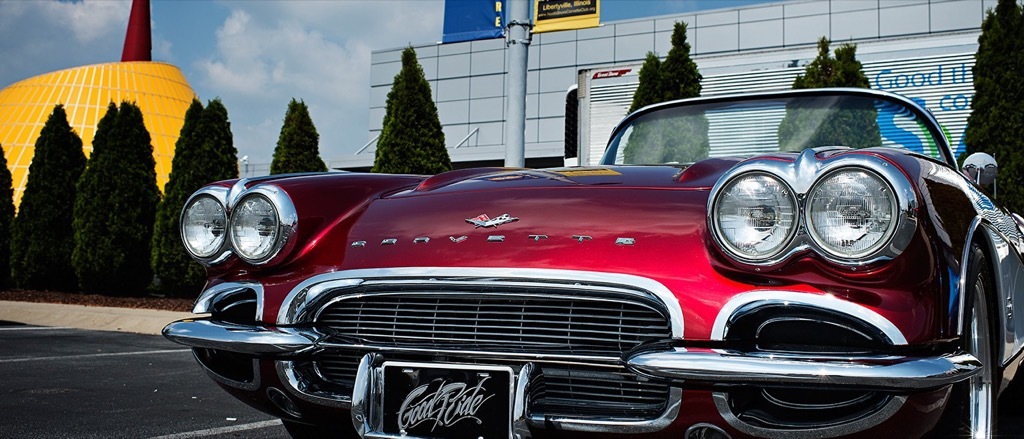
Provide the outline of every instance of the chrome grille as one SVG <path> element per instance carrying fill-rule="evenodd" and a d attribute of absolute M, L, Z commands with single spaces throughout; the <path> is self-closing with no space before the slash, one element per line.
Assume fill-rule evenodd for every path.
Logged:
<path fill-rule="evenodd" d="M 529 387 L 530 412 L 535 415 L 584 418 L 593 417 L 628 419 L 649 419 L 658 417 L 665 410 L 670 388 L 668 384 L 647 381 L 621 368 L 604 368 L 558 364 L 539 364 L 537 371 L 533 374 Z M 332 349 L 318 354 L 313 364 L 320 378 L 329 387 L 351 392 L 358 364 L 363 353 L 354 351 Z M 502 364 L 517 367 L 521 364 L 506 361 L 459 359 L 460 363 Z M 429 362 L 428 358 L 405 357 L 405 359 Z"/>
<path fill-rule="evenodd" d="M 337 301 L 324 308 L 316 319 L 317 326 L 348 338 L 354 338 L 367 345 L 382 346 L 414 346 L 422 348 L 468 349 L 523 353 L 550 352 L 569 354 L 620 356 L 624 352 L 645 341 L 671 338 L 670 323 L 665 313 L 653 305 L 633 297 L 610 298 L 508 294 L 440 294 L 432 292 L 404 292 L 399 294 L 361 295 Z"/>

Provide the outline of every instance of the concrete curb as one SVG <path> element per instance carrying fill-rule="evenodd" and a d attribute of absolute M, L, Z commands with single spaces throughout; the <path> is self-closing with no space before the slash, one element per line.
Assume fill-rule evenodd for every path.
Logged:
<path fill-rule="evenodd" d="M 60 304 L 5 301 L 0 301 L 0 321 L 9 321 L 35 325 L 55 327 L 70 327 L 80 329 L 127 332 L 157 335 L 169 322 L 198 316 L 192 313 L 154 310 Z"/>

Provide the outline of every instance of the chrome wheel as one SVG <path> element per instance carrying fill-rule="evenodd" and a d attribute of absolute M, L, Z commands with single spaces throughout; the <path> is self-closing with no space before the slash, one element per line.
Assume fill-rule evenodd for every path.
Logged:
<path fill-rule="evenodd" d="M 969 380 L 968 387 L 968 402 L 970 437 L 975 438 L 987 438 L 992 436 L 991 428 L 994 423 L 994 395 L 993 384 L 994 368 L 991 363 L 993 356 L 990 330 L 985 293 L 984 279 L 979 276 L 973 289 L 974 297 L 973 311 L 968 327 L 969 333 L 965 334 L 968 352 L 983 362 L 984 366 L 980 372 Z"/>

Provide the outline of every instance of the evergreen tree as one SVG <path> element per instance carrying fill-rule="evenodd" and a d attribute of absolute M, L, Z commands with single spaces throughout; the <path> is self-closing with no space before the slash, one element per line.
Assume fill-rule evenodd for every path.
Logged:
<path fill-rule="evenodd" d="M 787 112 L 778 129 L 778 139 L 781 151 L 801 151 L 806 148 L 824 146 L 843 146 L 861 148 L 881 145 L 881 136 L 877 121 L 877 111 L 870 100 L 861 100 L 844 103 L 844 109 L 838 112 L 832 111 L 833 101 L 803 100 L 790 103 L 787 107 Z M 805 73 L 797 77 L 792 85 L 794 89 L 834 87 L 846 87 L 869 88 L 870 83 L 863 72 L 861 63 L 856 59 L 856 45 L 844 44 L 835 50 L 835 58 L 829 55 L 830 40 L 823 37 L 818 41 L 818 56 L 805 67 Z"/>
<path fill-rule="evenodd" d="M 708 121 L 702 114 L 689 114 L 684 117 L 661 117 L 650 115 L 637 121 L 623 150 L 624 162 L 630 164 L 692 163 L 706 158 L 709 150 Z M 664 62 L 660 62 L 654 53 L 648 53 L 639 75 L 640 83 L 634 97 L 630 112 L 655 103 L 700 96 L 702 77 L 690 55 L 690 46 L 686 39 L 686 23 L 676 22 L 671 38 L 672 46 Z"/>
<path fill-rule="evenodd" d="M 143 295 L 152 280 L 150 261 L 152 234 L 156 208 L 160 195 L 156 183 L 155 163 L 150 135 L 145 126 L 141 110 L 133 103 L 123 102 L 118 110 L 112 103 L 97 129 L 96 137 L 102 140 L 101 146 L 95 149 L 79 182 L 74 212 L 75 244 L 72 261 L 81 289 L 87 292 L 127 295 Z"/>
<path fill-rule="evenodd" d="M 669 101 L 700 96 L 702 76 L 699 72 L 696 64 L 690 56 L 691 47 L 686 38 L 687 25 L 683 22 L 675 22 L 671 39 L 671 48 L 662 66 L 661 84 L 662 100 Z"/>
<path fill-rule="evenodd" d="M 628 112 L 632 113 L 646 106 L 654 104 L 662 101 L 661 81 L 660 77 L 662 64 L 660 58 L 653 52 L 648 52 L 644 62 L 638 74 L 639 80 L 638 88 L 634 93 L 633 100 Z"/>
<path fill-rule="evenodd" d="M 164 189 L 164 197 L 158 205 L 153 235 L 151 261 L 153 272 L 160 280 L 160 286 L 166 293 L 185 296 L 199 291 L 203 284 L 206 270 L 201 265 L 189 256 L 182 243 L 180 235 L 180 215 L 185 203 L 190 195 L 204 185 L 216 178 L 198 175 L 194 172 L 198 154 L 197 140 L 194 135 L 199 120 L 203 112 L 203 105 L 197 100 L 193 100 L 184 117 L 183 125 L 175 145 L 175 152 L 172 162 L 172 169 Z"/>
<path fill-rule="evenodd" d="M 375 161 L 371 172 L 392 173 L 434 174 L 451 170 L 451 162 L 445 144 L 444 135 L 428 82 L 418 61 L 413 47 L 407 47 L 402 54 L 402 68 L 395 78 L 387 98 L 382 131 L 378 140 Z"/>
<path fill-rule="evenodd" d="M 209 101 L 200 118 L 193 135 L 199 151 L 193 163 L 193 171 L 197 176 L 197 181 L 205 178 L 207 182 L 238 178 L 238 167 L 237 150 L 234 146 L 227 110 L 219 99 Z"/>
<path fill-rule="evenodd" d="M 194 192 L 210 182 L 238 178 L 237 153 L 234 147 L 226 110 L 219 100 L 212 100 L 204 110 L 200 102 L 195 100 L 187 111 L 184 123 L 177 142 L 171 171 L 163 199 L 158 207 L 156 223 L 154 227 L 152 262 L 154 273 L 159 277 L 162 290 L 169 295 L 180 297 L 197 297 L 205 281 L 205 269 L 188 254 L 183 245 L 180 235 L 180 214 L 187 200 Z"/>
<path fill-rule="evenodd" d="M 983 23 L 973 72 L 975 93 L 971 103 L 972 109 L 964 136 L 965 153 L 985 152 L 995 157 L 999 165 L 996 186 L 998 199 L 1002 205 L 1010 210 L 1019 212 L 1024 210 L 1024 115 L 1018 107 L 1024 95 L 1021 85 L 1024 80 L 1024 19 L 1020 5 L 1015 0 L 999 0 L 994 10 L 989 10 Z"/>
<path fill-rule="evenodd" d="M 12 224 L 11 243 L 11 276 L 16 286 L 23 288 L 74 291 L 76 282 L 71 264 L 71 256 L 74 244 L 71 216 L 68 209 L 75 204 L 76 184 L 85 167 L 86 159 L 82 149 L 82 141 L 69 125 L 63 105 L 57 105 L 45 123 L 36 142 L 34 155 L 29 170 L 30 174 L 19 207 L 19 211 Z"/>
<path fill-rule="evenodd" d="M 0 146 L 0 288 L 9 286 L 10 282 L 10 265 L 11 255 L 10 251 L 11 235 L 11 224 L 15 214 L 15 210 L 13 202 L 13 185 L 11 172 L 8 168 L 7 161 Z"/>
<path fill-rule="evenodd" d="M 308 111 L 306 104 L 302 101 L 297 101 L 293 98 L 288 105 L 283 126 L 274 153 L 270 169 L 271 174 L 295 173 L 304 172 L 324 172 L 328 169 L 320 157 L 318 147 L 319 136 Z"/>

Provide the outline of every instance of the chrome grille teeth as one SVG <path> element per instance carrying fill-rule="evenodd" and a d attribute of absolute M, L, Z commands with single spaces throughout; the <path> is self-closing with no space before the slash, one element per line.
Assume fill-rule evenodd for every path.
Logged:
<path fill-rule="evenodd" d="M 316 324 L 374 345 L 414 342 L 435 347 L 455 347 L 468 349 L 500 347 L 515 352 L 534 352 L 538 350 L 556 349 L 568 352 L 602 352 L 607 355 L 618 355 L 645 341 L 670 338 L 669 322 L 661 313 L 643 304 L 621 301 L 594 301 L 585 299 L 492 298 L 476 298 L 465 294 L 441 298 L 390 295 L 338 301 L 320 313 Z"/>

